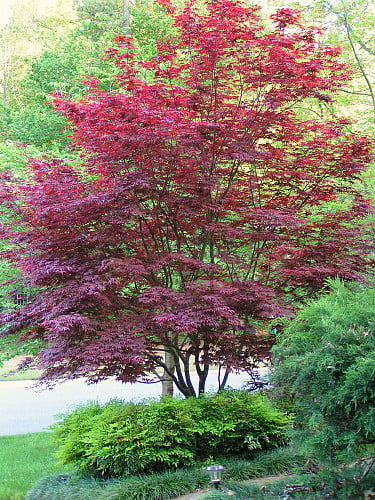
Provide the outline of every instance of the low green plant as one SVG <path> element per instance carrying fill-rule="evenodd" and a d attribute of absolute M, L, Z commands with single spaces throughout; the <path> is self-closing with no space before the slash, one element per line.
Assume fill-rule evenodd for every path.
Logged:
<path fill-rule="evenodd" d="M 363 465 L 359 463 L 341 467 L 329 467 L 325 468 L 314 475 L 305 479 L 305 483 L 309 488 L 311 492 L 311 499 L 328 498 L 333 498 L 339 500 L 356 500 L 365 498 L 365 491 L 369 490 L 375 485 L 375 470 L 371 470 L 367 476 L 363 478 Z"/>
<path fill-rule="evenodd" d="M 207 474 L 200 470 L 193 470 L 183 469 L 178 471 L 158 473 L 142 476 L 129 476 L 115 480 L 100 480 L 89 477 L 60 475 L 48 477 L 41 480 L 27 493 L 24 500 L 65 500 L 69 499 L 80 500 L 155 500 L 161 499 L 166 500 L 193 491 L 198 488 L 202 488 L 208 484 Z"/>
<path fill-rule="evenodd" d="M 125 476 L 114 479 L 100 480 L 85 476 L 70 476 L 62 475 L 45 478 L 37 483 L 31 491 L 26 495 L 25 500 L 65 500 L 69 499 L 80 500 L 166 500 L 204 488 L 209 485 L 209 477 L 204 464 L 197 464 L 193 468 L 149 474 L 150 475 Z M 308 458 L 289 446 L 265 452 L 258 452 L 252 461 L 220 458 L 220 462 L 225 466 L 224 478 L 225 484 L 229 484 L 229 480 L 239 481 L 269 474 L 276 474 L 280 472 L 295 472 L 301 468 Z"/>
<path fill-rule="evenodd" d="M 301 470 L 305 464 L 309 457 L 305 454 L 295 448 L 289 446 L 287 447 L 279 448 L 265 452 L 260 452 L 256 454 L 252 460 L 240 460 L 236 458 L 226 458 L 221 461 L 225 467 L 224 478 L 229 478 L 233 480 L 239 481 L 256 478 L 264 476 L 294 472 Z"/>
<path fill-rule="evenodd" d="M 265 484 L 248 484 L 244 483 L 226 482 L 223 490 L 214 491 L 202 496 L 200 500 L 228 500 L 228 496 L 227 489 L 231 492 L 230 498 L 237 500 L 281 500 L 285 498 L 284 490 L 286 483 L 291 481 L 286 479 L 279 481 L 276 477 L 274 482 Z M 296 498 L 293 494 L 293 499 Z"/>
<path fill-rule="evenodd" d="M 365 498 L 365 492 L 370 491 L 375 482 L 375 471 L 363 480 L 360 480 L 361 470 L 358 466 L 351 466 L 349 467 L 337 469 L 327 468 L 320 471 L 316 474 L 308 475 L 301 475 L 285 478 L 279 478 L 276 476 L 271 480 L 254 482 L 250 481 L 237 482 L 231 481 L 223 481 L 223 491 L 213 491 L 201 497 L 204 500 L 221 500 L 228 497 L 226 490 L 232 491 L 231 498 L 239 500 L 282 500 L 286 498 L 309 500 L 315 500 L 331 498 L 338 500 L 356 500 Z M 290 485 L 300 486 L 300 490 L 290 488 Z"/>
<path fill-rule="evenodd" d="M 206 495 L 202 497 L 202 499 L 207 500 L 226 500 L 228 499 L 228 495 L 225 491 L 221 491 L 219 490 L 217 491 L 213 491 Z"/>
<path fill-rule="evenodd" d="M 108 477 L 165 470 L 194 464 L 198 460 L 232 455 L 248 457 L 256 450 L 273 448 L 287 443 L 286 428 L 292 419 L 284 413 L 272 407 L 263 394 L 249 394 L 245 391 L 225 391 L 219 394 L 187 399 L 165 397 L 160 400 L 148 400 L 137 403 L 131 403 L 115 400 L 103 406 L 95 403 L 80 407 L 66 416 L 58 423 L 53 426 L 55 438 L 59 444 L 58 458 L 63 462 L 75 464 L 81 472 L 93 474 L 99 477 Z"/>

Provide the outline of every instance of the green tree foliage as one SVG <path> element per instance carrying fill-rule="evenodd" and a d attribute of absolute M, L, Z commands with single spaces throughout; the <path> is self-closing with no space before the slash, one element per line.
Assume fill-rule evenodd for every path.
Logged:
<path fill-rule="evenodd" d="M 148 59 L 156 55 L 156 40 L 172 38 L 175 34 L 175 29 L 171 23 L 170 19 L 160 5 L 152 3 L 148 0 L 137 0 L 130 8 L 131 17 L 130 22 L 130 29 L 135 43 L 138 48 L 141 58 Z"/>
<path fill-rule="evenodd" d="M 273 349 L 274 359 L 273 373 L 271 378 L 276 396 L 293 400 L 297 421 L 309 434 L 309 441 L 323 455 L 342 458 L 358 451 L 362 445 L 375 445 L 375 353 L 374 349 L 375 333 L 375 288 L 356 288 L 348 287 L 336 280 L 332 285 L 331 293 L 311 303 L 297 314 L 281 336 L 278 343 Z"/>
<path fill-rule="evenodd" d="M 67 138 L 68 132 L 65 128 L 66 124 L 65 120 L 62 118 L 50 108 L 46 106 L 33 105 L 35 106 L 20 108 L 12 112 L 7 129 L 7 136 L 13 139 L 26 144 L 31 144 L 37 147 L 52 150 L 56 148 L 60 149 L 66 145 L 68 140 Z"/>
<path fill-rule="evenodd" d="M 287 425 L 292 420 L 287 415 L 273 408 L 265 397 L 259 393 L 250 395 L 245 391 L 225 391 L 215 395 L 206 395 L 198 399 L 192 398 L 186 400 L 164 396 L 160 401 L 151 400 L 138 403 L 128 403 L 113 401 L 103 406 L 96 403 L 80 407 L 67 416 L 54 427 L 54 434 L 60 446 L 58 456 L 65 463 L 74 463 L 80 471 L 100 476 L 117 476 L 130 473 L 143 473 L 194 464 L 198 460 L 223 456 L 250 456 L 254 450 L 271 448 L 284 444 L 286 440 L 285 430 Z"/>
<path fill-rule="evenodd" d="M 123 0 L 74 0 L 74 3 L 78 17 L 78 20 L 85 26 L 86 26 L 92 38 L 99 38 L 111 29 L 115 29 L 117 31 L 122 31 L 128 26 L 128 19 L 125 19 L 123 6 L 124 4 Z"/>
<path fill-rule="evenodd" d="M 2 284 L 0 292 L 0 310 L 14 308 L 17 301 L 17 296 L 22 295 L 25 291 L 25 286 L 21 279 L 18 269 L 10 264 L 3 254 L 4 250 L 9 245 L 4 240 L 0 240 L 0 277 Z M 6 143 L 0 143 L 0 172 L 5 173 L 11 172 L 19 179 L 26 179 L 28 170 L 26 164 L 29 155 L 38 155 L 39 151 L 31 147 L 27 148 L 20 145 L 13 144 L 9 141 Z M 0 221 L 0 225 L 10 220 L 17 224 L 17 217 L 14 211 L 4 211 L 1 216 Z M 4 340 L 1 345 L 5 345 Z"/>
<path fill-rule="evenodd" d="M 342 91 L 348 97 L 352 104 L 349 108 L 352 115 L 366 128 L 375 129 L 375 20 L 375 2 L 371 0 L 325 0 L 318 3 L 328 26 L 328 35 L 331 40 L 342 46 L 345 56 L 353 64 L 354 74 L 351 88 Z"/>
<path fill-rule="evenodd" d="M 353 72 L 350 84 L 336 95 L 334 101 L 320 102 L 318 106 L 312 102 L 300 109 L 304 116 L 315 116 L 328 117 L 338 115 L 347 117 L 352 123 L 347 125 L 348 130 L 356 130 L 370 134 L 375 133 L 375 0 L 299 0 L 290 2 L 292 6 L 302 10 L 305 21 L 322 27 L 321 38 L 323 43 L 330 43 L 341 47 L 342 53 L 342 58 L 351 64 Z M 375 201 L 375 164 L 361 177 L 364 182 L 362 189 Z"/>
<path fill-rule="evenodd" d="M 113 79 L 109 77 L 113 72 L 113 63 L 107 58 L 102 57 L 106 49 L 113 44 L 113 38 L 125 32 L 130 19 L 125 19 L 123 1 L 84 0 L 76 3 L 77 23 L 71 25 L 53 45 L 45 39 L 46 49 L 32 60 L 30 69 L 18 85 L 20 97 L 18 105 L 10 106 L 7 112 L 7 121 L 6 133 L 8 138 L 50 150 L 57 146 L 63 149 L 67 144 L 67 122 L 46 103 L 51 99 L 50 93 L 67 93 L 70 97 L 79 98 L 83 96 L 85 87 L 83 82 L 90 74 L 100 79 L 104 88 L 108 90 L 114 86 Z M 156 40 L 169 34 L 172 30 L 169 17 L 163 14 L 161 7 L 144 0 L 138 0 L 131 7 L 131 30 L 140 53 L 145 58 L 149 58 L 156 54 Z"/>
<path fill-rule="evenodd" d="M 13 265 L 5 258 L 4 251 L 10 247 L 5 240 L 0 240 L 0 280 L 2 284 L 0 292 L 0 311 L 12 309 L 23 304 L 32 290 L 24 280 L 22 279 L 18 268 Z M 29 157 L 40 157 L 44 154 L 34 146 L 28 146 L 10 141 L 0 143 L 0 172 L 7 177 L 10 173 L 22 182 L 28 178 L 30 173 L 27 165 Z M 34 349 L 28 350 L 28 346 L 41 345 L 40 343 L 28 342 L 23 345 L 15 343 L 16 337 L 12 336 L 7 339 L 2 337 L 0 338 L 0 360 L 8 359 L 17 354 L 30 354 L 34 353 Z M 18 222 L 17 211 L 13 210 L 9 211 L 4 210 L 1 215 L 0 224 L 11 223 L 16 229 Z M 67 156 L 66 151 L 63 156 Z"/>
<path fill-rule="evenodd" d="M 51 149 L 55 144 L 64 149 L 67 143 L 66 121 L 54 111 L 48 102 L 51 98 L 49 94 L 55 92 L 66 92 L 71 96 L 78 97 L 82 95 L 84 86 L 82 82 L 87 75 L 94 73 L 104 78 L 111 64 L 98 56 L 104 51 L 102 39 L 96 41 L 96 24 L 89 25 L 87 21 L 66 31 L 64 35 L 52 47 L 48 47 L 40 54 L 32 60 L 30 69 L 19 83 L 19 87 L 21 91 L 21 106 L 12 106 L 8 112 L 7 137 L 13 140 L 19 141 L 46 149 Z M 105 39 L 107 44 L 116 32 L 107 28 Z"/>
<path fill-rule="evenodd" d="M 342 57 L 351 64 L 353 70 L 351 83 L 348 87 L 341 89 L 337 99 L 333 102 L 322 102 L 318 108 L 312 103 L 311 109 L 305 108 L 305 112 L 324 116 L 335 115 L 345 116 L 353 121 L 351 128 L 371 133 L 375 132 L 375 13 L 375 0 L 320 0 L 314 1 L 300 0 L 295 2 L 291 2 L 293 6 L 302 10 L 305 21 L 321 26 L 321 41 L 339 46 L 342 51 Z"/>
<path fill-rule="evenodd" d="M 49 8 L 41 9 L 40 1 L 31 1 L 23 0 L 13 4 L 11 16 L 6 24 L 0 26 L 0 88 L 1 98 L 0 109 L 2 121 L 0 129 L 0 133 L 4 139 L 10 138 L 19 139 L 8 127 L 13 121 L 13 113 L 30 105 L 28 98 L 21 83 L 30 68 L 30 61 L 37 56 L 48 46 L 51 51 L 61 36 L 64 37 L 67 31 L 73 26 L 74 16 L 70 7 L 70 0 L 54 0 L 50 2 Z"/>
<path fill-rule="evenodd" d="M 21 278 L 19 270 L 3 257 L 3 251 L 8 246 L 4 240 L 0 240 L 0 279 L 2 283 L 0 294 L 0 311 L 12 309 L 16 308 L 26 300 L 27 295 L 30 291 Z M 8 141 L 5 143 L 0 143 L 0 172 L 11 172 L 19 178 L 22 179 L 26 178 L 28 174 L 27 161 L 29 156 L 37 156 L 41 153 L 34 147 L 25 147 Z M 11 358 L 16 355 L 31 355 L 36 354 L 42 345 L 39 341 L 27 341 L 24 343 L 17 342 L 18 336 L 13 335 L 6 337 L 0 336 L 0 367 L 2 362 Z M 13 212 L 9 213 L 4 212 L 0 220 L 1 225 L 6 220 L 12 219 L 16 225 L 16 216 Z"/>

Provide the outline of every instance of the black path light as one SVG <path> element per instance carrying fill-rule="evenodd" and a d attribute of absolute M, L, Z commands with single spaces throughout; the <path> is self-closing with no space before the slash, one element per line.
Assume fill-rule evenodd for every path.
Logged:
<path fill-rule="evenodd" d="M 219 489 L 219 485 L 221 481 L 222 473 L 225 469 L 223 466 L 219 465 L 214 465 L 212 466 L 208 466 L 206 469 L 207 473 L 208 471 L 210 475 L 210 480 L 211 484 L 213 484 L 216 489 Z"/>

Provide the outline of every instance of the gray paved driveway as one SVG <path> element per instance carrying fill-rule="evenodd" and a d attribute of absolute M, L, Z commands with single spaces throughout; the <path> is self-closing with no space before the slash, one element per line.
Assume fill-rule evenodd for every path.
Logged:
<path fill-rule="evenodd" d="M 156 397 L 160 395 L 161 383 L 149 384 L 124 384 L 112 380 L 108 380 L 94 385 L 86 385 L 83 380 L 75 380 L 61 384 L 50 390 L 35 389 L 32 382 L 13 381 L 5 382 L 0 382 L 0 435 L 8 435 L 42 431 L 47 429 L 49 425 L 56 421 L 56 415 L 69 411 L 78 405 L 90 401 L 105 402 L 114 398 L 118 398 L 126 400 L 141 399 L 148 397 Z M 241 387 L 248 377 L 242 374 L 232 375 L 229 381 L 229 385 L 236 388 Z M 215 388 L 216 374 L 214 371 L 209 377 L 207 387 Z"/>

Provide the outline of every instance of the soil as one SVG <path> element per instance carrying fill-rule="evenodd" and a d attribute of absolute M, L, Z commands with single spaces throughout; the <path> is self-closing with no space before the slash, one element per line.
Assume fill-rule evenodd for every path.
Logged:
<path fill-rule="evenodd" d="M 172 499 L 175 500 L 197 500 L 201 498 L 202 496 L 203 495 L 208 493 L 212 490 L 208 489 L 204 489 L 206 490 L 200 490 L 196 492 L 187 495 L 176 497 L 178 498 Z"/>

